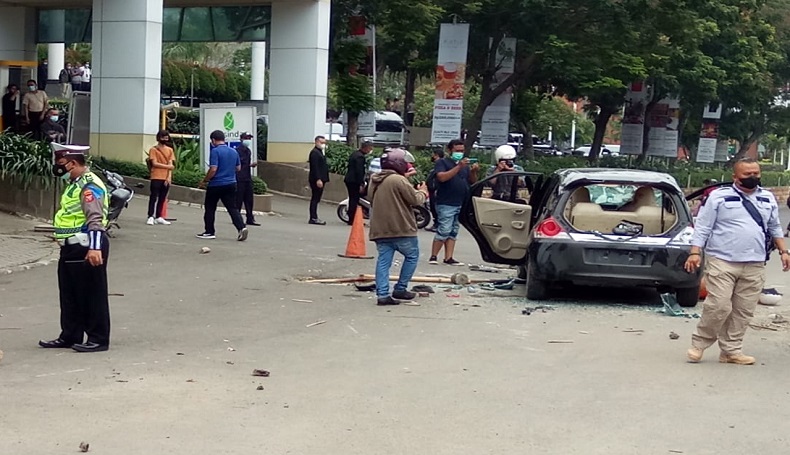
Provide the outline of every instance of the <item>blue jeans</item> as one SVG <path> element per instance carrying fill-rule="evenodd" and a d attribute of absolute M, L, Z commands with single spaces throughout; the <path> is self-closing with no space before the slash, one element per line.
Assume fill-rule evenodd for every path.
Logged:
<path fill-rule="evenodd" d="M 407 290 L 408 284 L 416 270 L 419 258 L 419 245 L 417 237 L 399 237 L 395 238 L 379 239 L 375 241 L 377 247 L 378 255 L 376 266 L 376 293 L 378 298 L 385 298 L 389 296 L 389 275 L 395 251 L 400 253 L 404 256 L 404 260 L 400 274 L 399 279 L 394 288 L 395 291 L 402 291 Z"/>
<path fill-rule="evenodd" d="M 459 230 L 459 218 L 461 210 L 461 206 L 453 206 L 436 204 L 437 220 L 437 231 L 435 236 L 435 240 L 443 242 L 449 239 L 456 240 Z"/>

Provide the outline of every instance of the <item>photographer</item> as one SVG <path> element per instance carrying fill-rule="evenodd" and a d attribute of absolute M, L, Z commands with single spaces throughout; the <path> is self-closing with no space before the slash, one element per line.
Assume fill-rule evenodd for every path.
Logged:
<path fill-rule="evenodd" d="M 496 164 L 491 166 L 488 171 L 487 177 L 500 173 L 517 171 L 522 172 L 525 170 L 520 166 L 515 164 L 516 152 L 512 146 L 508 145 L 502 145 L 496 149 L 495 154 Z M 512 176 L 503 176 L 490 179 L 488 182 L 493 192 L 492 199 L 514 202 L 511 194 L 513 187 L 513 179 L 518 177 Z M 520 178 L 517 184 L 520 188 L 525 186 L 523 180 Z"/>

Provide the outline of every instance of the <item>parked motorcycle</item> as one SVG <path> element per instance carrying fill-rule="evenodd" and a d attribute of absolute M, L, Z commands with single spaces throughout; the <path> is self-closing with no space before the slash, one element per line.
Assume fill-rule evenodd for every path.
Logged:
<path fill-rule="evenodd" d="M 413 207 L 413 210 L 417 224 L 418 229 L 423 229 L 431 222 L 431 214 L 427 200 L 424 205 Z M 340 220 L 346 223 L 349 222 L 348 206 L 349 202 L 348 197 L 338 204 L 337 215 Z M 371 204 L 366 198 L 361 197 L 359 201 L 359 206 L 363 210 L 364 219 L 369 219 Z"/>
<path fill-rule="evenodd" d="M 123 177 L 115 172 L 109 171 L 93 164 L 93 167 L 99 170 L 102 174 L 110 195 L 107 232 L 110 237 L 114 237 L 111 232 L 114 228 L 121 229 L 118 219 L 123 209 L 128 207 L 128 204 L 134 196 L 134 192 L 129 186 L 125 184 Z"/>

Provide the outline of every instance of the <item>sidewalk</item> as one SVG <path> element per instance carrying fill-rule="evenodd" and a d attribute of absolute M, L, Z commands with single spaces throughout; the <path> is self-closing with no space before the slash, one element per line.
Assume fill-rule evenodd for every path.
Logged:
<path fill-rule="evenodd" d="M 21 270 L 25 270 L 38 266 L 46 265 L 57 260 L 58 246 L 51 238 L 48 233 L 39 233 L 33 231 L 34 226 L 47 223 L 40 220 L 25 218 L 0 211 L 0 274 L 6 274 Z"/>

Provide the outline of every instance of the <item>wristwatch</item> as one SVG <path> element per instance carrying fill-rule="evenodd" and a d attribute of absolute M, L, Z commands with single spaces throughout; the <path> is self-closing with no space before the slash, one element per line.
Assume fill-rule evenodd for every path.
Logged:
<path fill-rule="evenodd" d="M 787 250 L 782 250 L 780 251 L 780 255 L 784 255 L 786 254 L 790 255 L 790 249 L 785 249 Z"/>

